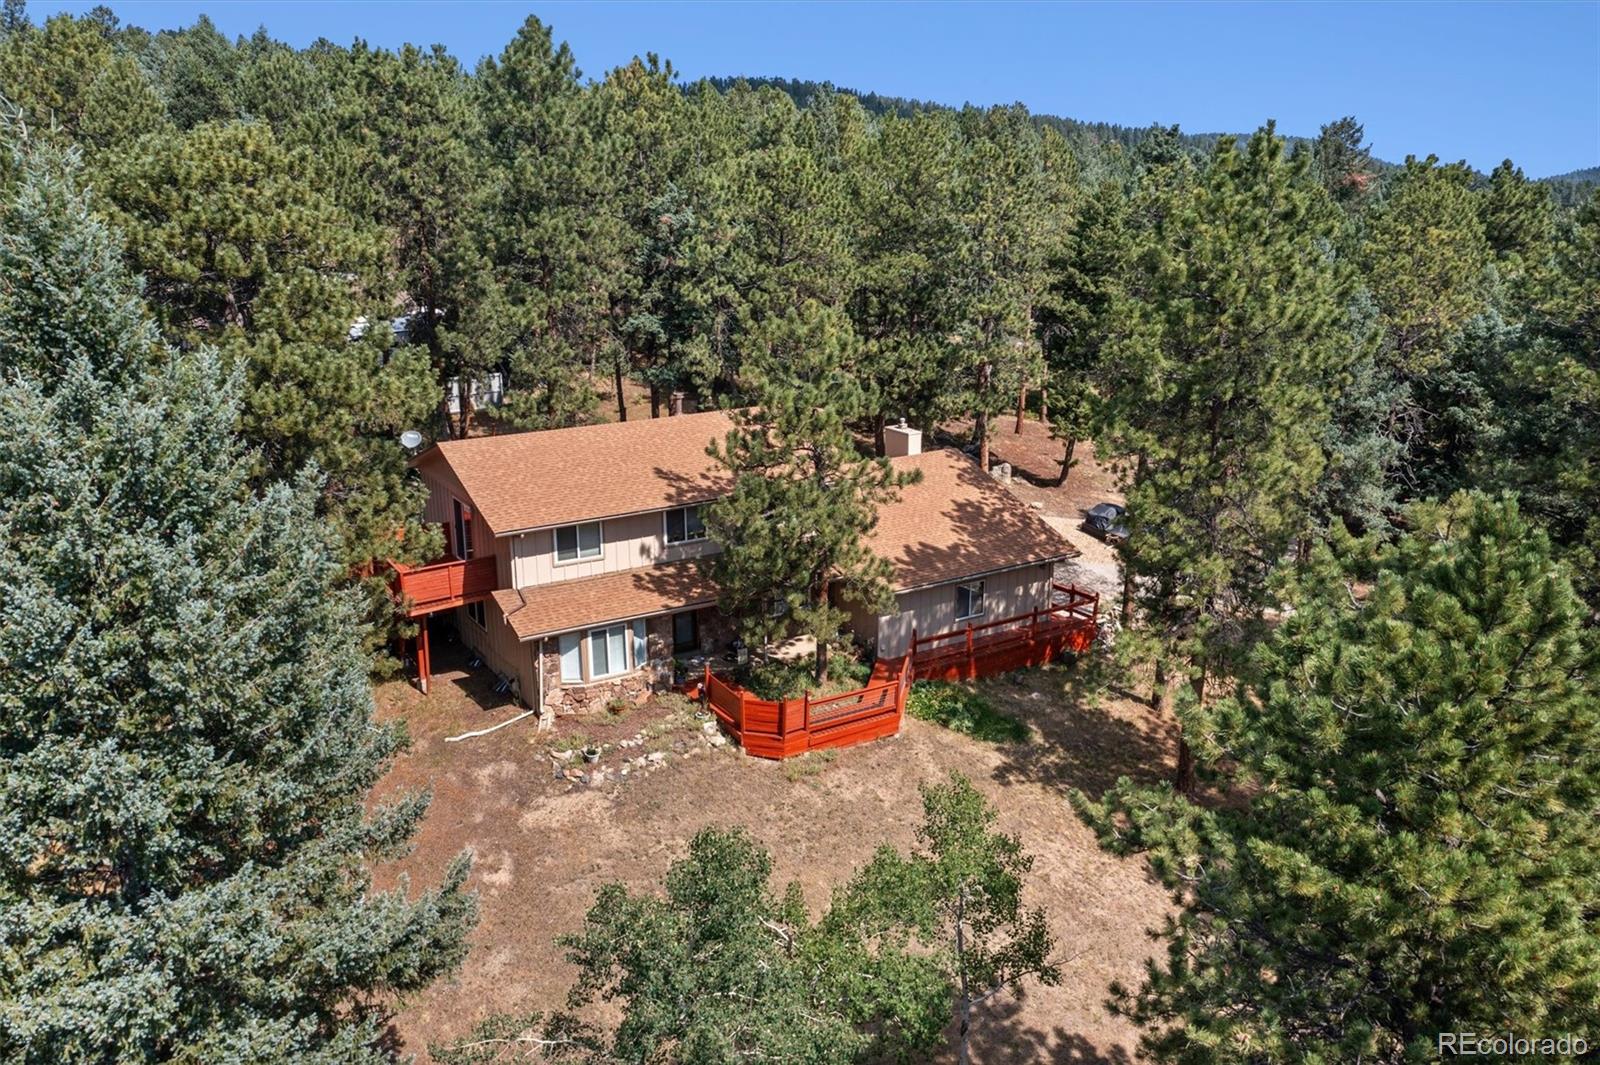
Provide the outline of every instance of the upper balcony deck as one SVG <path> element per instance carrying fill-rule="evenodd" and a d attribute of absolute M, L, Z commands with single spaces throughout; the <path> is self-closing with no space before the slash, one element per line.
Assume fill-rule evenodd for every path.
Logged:
<path fill-rule="evenodd" d="M 466 560 L 450 559 L 414 568 L 398 563 L 390 563 L 395 575 L 393 585 L 396 593 L 403 603 L 407 616 L 414 618 L 488 598 L 497 587 L 498 579 L 496 559 L 491 555 Z"/>

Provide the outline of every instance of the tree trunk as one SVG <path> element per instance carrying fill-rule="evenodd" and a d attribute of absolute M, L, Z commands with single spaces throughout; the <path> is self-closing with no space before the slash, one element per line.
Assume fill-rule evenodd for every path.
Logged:
<path fill-rule="evenodd" d="M 1197 785 L 1194 762 L 1191 750 L 1184 737 L 1180 724 L 1177 755 L 1177 765 L 1174 778 L 1174 787 L 1186 797 L 1193 798 L 1197 790 Z"/>
<path fill-rule="evenodd" d="M 962 892 L 957 894 L 957 905 L 955 925 L 955 953 L 959 976 L 959 996 L 960 1020 L 958 1036 L 958 1062 L 962 1065 L 970 1065 L 970 1052 L 969 1045 L 972 1002 L 968 987 L 965 968 L 962 962 L 964 951 L 964 908 L 965 894 Z"/>
<path fill-rule="evenodd" d="M 1183 735 L 1180 724 L 1177 764 L 1174 785 L 1180 793 L 1191 798 L 1197 793 L 1196 769 L 1192 753 Z M 1195 696 L 1197 706 L 1203 702 L 1206 683 L 1206 673 L 1203 665 L 1201 671 L 1191 681 L 1191 686 Z"/>
<path fill-rule="evenodd" d="M 614 359 L 614 379 L 619 417 L 619 421 L 627 422 L 627 415 L 626 403 L 623 389 L 624 375 L 623 358 Z"/>
<path fill-rule="evenodd" d="M 457 439 L 465 439 L 470 432 L 472 411 L 472 403 L 471 399 L 472 385 L 465 372 L 457 377 L 458 423 L 456 435 Z"/>
<path fill-rule="evenodd" d="M 980 408 L 974 412 L 974 435 L 979 446 L 979 464 L 986 472 L 989 468 L 990 457 L 988 413 Z M 993 364 L 986 362 L 980 366 L 978 377 L 978 395 L 981 401 L 987 401 L 988 389 L 992 378 Z"/>
<path fill-rule="evenodd" d="M 887 421 L 887 414 L 880 411 L 874 418 L 874 433 L 876 453 L 880 457 L 886 454 L 885 432 Z"/>
<path fill-rule="evenodd" d="M 1061 468 L 1055 483 L 1056 487 L 1060 487 L 1066 484 L 1073 462 L 1073 458 L 1077 440 L 1076 436 L 1069 436 L 1066 442 L 1064 457 L 1061 464 Z"/>
<path fill-rule="evenodd" d="M 1028 387 L 1024 382 L 1020 387 L 1014 433 L 1019 434 L 1023 433 Z"/>
<path fill-rule="evenodd" d="M 655 419 L 661 416 L 660 412 L 661 404 L 660 392 L 658 383 L 652 382 L 649 389 L 651 418 Z"/>
<path fill-rule="evenodd" d="M 829 651 L 827 641 L 818 636 L 816 638 L 814 679 L 816 684 L 820 686 L 826 682 L 827 676 Z M 819 607 L 826 605 L 829 589 L 829 582 L 825 576 L 819 583 L 816 603 Z"/>
<path fill-rule="evenodd" d="M 1042 426 L 1049 427 L 1050 424 L 1048 416 L 1048 386 L 1041 386 L 1040 393 L 1040 413 L 1039 420 Z"/>

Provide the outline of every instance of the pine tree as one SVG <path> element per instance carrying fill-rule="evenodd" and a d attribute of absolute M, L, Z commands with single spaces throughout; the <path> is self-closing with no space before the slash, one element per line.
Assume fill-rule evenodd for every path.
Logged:
<path fill-rule="evenodd" d="M 949 387 L 961 349 L 951 342 L 959 326 L 948 252 L 960 241 L 959 199 L 960 133 L 951 115 L 929 112 L 906 118 L 887 116 L 853 168 L 850 190 L 852 227 L 856 235 L 857 272 L 848 307 L 858 334 L 871 345 L 866 370 L 873 392 L 875 429 L 880 450 L 883 424 L 889 415 L 903 416 L 930 432 L 937 421 L 960 412 Z"/>
<path fill-rule="evenodd" d="M 961 242 L 950 253 L 955 262 L 951 286 L 959 294 L 957 334 L 967 402 L 973 414 L 973 437 L 978 446 L 980 464 L 988 468 L 992 422 L 1029 383 L 1043 379 L 1043 356 L 1035 332 L 1035 311 L 1045 288 L 1044 261 L 1064 225 L 1064 204 L 1051 192 L 1042 139 L 1019 107 L 963 115 L 969 141 L 962 164 L 960 203 Z"/>
<path fill-rule="evenodd" d="M 113 60 L 113 47 L 102 24 L 95 20 L 59 13 L 37 28 L 23 18 L 12 31 L 0 38 L 0 96 L 19 109 L 28 127 L 47 136 L 58 128 L 69 139 L 76 136 L 88 102 L 90 87 Z"/>
<path fill-rule="evenodd" d="M 369 862 L 402 853 L 427 805 L 419 794 L 367 811 L 364 799 L 401 742 L 396 729 L 376 726 L 354 599 L 334 586 L 341 570 L 305 479 L 257 494 L 249 486 L 250 459 L 234 435 L 240 380 L 206 350 L 178 351 L 161 344 L 107 229 L 91 215 L 59 156 L 33 156 L 0 224 L 0 356 L 11 370 L 0 391 L 0 699 L 0 903 L 4 962 L 0 964 L 0 1056 L 9 1061 L 380 1061 L 381 1000 L 425 985 L 459 965 L 475 912 L 460 859 L 436 891 L 371 893 Z"/>
<path fill-rule="evenodd" d="M 1087 199 L 1061 245 L 1047 261 L 1051 284 L 1042 298 L 1038 321 L 1048 366 L 1053 408 L 1052 434 L 1066 444 L 1056 485 L 1064 485 L 1073 467 L 1076 444 L 1092 434 L 1096 408 L 1096 390 L 1102 374 L 1103 351 L 1112 330 L 1111 309 L 1127 283 L 1132 244 L 1128 230 L 1128 195 L 1117 183 L 1104 182 Z"/>
<path fill-rule="evenodd" d="M 1529 181 L 1520 169 L 1507 158 L 1491 174 L 1488 188 L 1480 200 L 1485 237 L 1502 273 L 1515 282 L 1526 270 L 1543 267 L 1551 253 L 1555 232 L 1554 202 L 1547 186 Z"/>
<path fill-rule="evenodd" d="M 1325 194 L 1310 180 L 1305 159 L 1285 160 L 1282 140 L 1267 126 L 1241 152 L 1225 137 L 1198 182 L 1172 185 L 1157 171 L 1155 190 L 1138 209 L 1150 216 L 1139 226 L 1127 290 L 1110 303 L 1096 447 L 1132 474 L 1127 493 L 1130 521 L 1123 563 L 1139 596 L 1161 679 L 1168 661 L 1186 670 L 1195 697 L 1203 697 L 1207 677 L 1224 667 L 1267 605 L 1267 578 L 1294 538 L 1305 532 L 1311 495 L 1322 467 L 1321 443 L 1348 359 L 1348 276 L 1331 252 L 1332 214 L 1319 208 Z M 1189 786 L 1188 750 L 1180 745 L 1179 780 Z"/>
<path fill-rule="evenodd" d="M 744 387 L 756 406 L 735 413 L 736 429 L 709 451 L 734 477 L 733 492 L 707 507 L 704 518 L 710 536 L 724 548 L 708 562 L 724 613 L 739 620 L 745 642 L 762 648 L 777 635 L 807 633 L 816 638 L 816 681 L 826 679 L 829 651 L 847 616 L 838 604 L 846 599 L 880 614 L 893 606 L 889 564 L 866 547 L 865 538 L 877 522 L 877 506 L 892 499 L 913 477 L 893 470 L 886 460 L 860 456 L 847 425 L 865 415 L 865 394 L 855 370 L 861 347 L 843 312 L 811 303 L 779 319 L 769 319 L 746 339 Z"/>
<path fill-rule="evenodd" d="M 1204 806 L 1123 780 L 1101 803 L 1073 800 L 1112 850 L 1143 851 L 1182 909 L 1161 931 L 1169 952 L 1136 989 L 1115 988 L 1115 1008 L 1146 1030 L 1141 1049 L 1157 1062 L 1431 1061 L 1441 1032 L 1478 1031 L 1600 1039 L 1600 821 L 1600 654 L 1566 572 L 1511 500 L 1466 495 L 1410 513 L 1410 532 L 1397 542 L 1352 540 L 1337 530 L 1284 593 L 1292 608 L 1258 651 L 1237 696 L 1189 719 L 1190 734 L 1205 738 L 1200 755 L 1238 801 Z"/>
<path fill-rule="evenodd" d="M 426 53 L 408 44 L 396 53 L 370 49 L 359 41 L 349 54 L 349 102 L 338 116 L 335 136 L 358 150 L 351 189 L 359 190 L 360 201 L 346 204 L 358 217 L 374 219 L 386 232 L 388 249 L 385 286 L 406 298 L 408 341 L 425 347 L 438 390 L 442 419 L 450 436 L 465 436 L 474 414 L 471 383 L 503 365 L 480 362 L 473 297 L 489 285 L 487 258 L 475 242 L 488 196 L 489 174 L 479 152 L 481 136 L 470 83 L 458 63 L 438 46 Z M 452 424 L 444 408 L 444 390 L 453 379 L 457 383 L 458 419 Z"/>
<path fill-rule="evenodd" d="M 340 538 L 342 557 L 353 566 L 394 553 L 397 530 L 407 529 L 404 544 L 421 552 L 432 542 L 416 525 L 422 486 L 409 476 L 397 434 L 423 423 L 437 399 L 425 352 L 404 346 L 386 352 L 388 330 L 357 323 L 387 322 L 393 294 L 382 290 L 382 231 L 361 223 L 302 179 L 306 155 L 285 150 L 264 124 L 234 122 L 144 139 L 112 168 L 101 188 L 111 216 L 127 232 L 129 262 L 145 277 L 147 295 L 173 343 L 213 343 L 244 366 L 243 434 L 257 450 L 260 481 L 289 478 L 310 462 L 327 477 L 322 503 Z"/>
<path fill-rule="evenodd" d="M 1579 211 L 1570 232 L 1556 243 L 1552 264 L 1526 308 L 1526 321 L 1495 348 L 1479 352 L 1476 367 L 1494 400 L 1501 431 L 1493 446 L 1478 449 L 1472 475 L 1485 483 L 1518 493 L 1525 512 L 1540 520 L 1573 570 L 1576 584 L 1596 614 L 1600 616 L 1600 197 L 1598 193 Z"/>
<path fill-rule="evenodd" d="M 1362 249 L 1364 275 L 1377 302 L 1388 337 L 1386 359 L 1404 375 L 1416 377 L 1444 362 L 1456 330 L 1485 307 L 1485 274 L 1490 252 L 1471 186 L 1471 173 L 1463 163 L 1440 167 L 1432 156 L 1422 161 L 1410 156 L 1383 202 L 1372 210 Z"/>
<path fill-rule="evenodd" d="M 522 428 L 545 428 L 574 423 L 592 410 L 596 393 L 585 374 L 614 361 L 616 338 L 608 320 L 612 289 L 627 253 L 614 220 L 598 209 L 608 175 L 593 145 L 578 70 L 566 44 L 555 45 L 550 29 L 531 16 L 499 57 L 482 61 L 476 74 L 484 125 L 484 148 L 494 168 L 490 206 L 478 242 L 486 249 L 492 267 L 475 301 L 471 361 L 480 366 L 508 360 L 511 384 L 504 416 Z"/>
<path fill-rule="evenodd" d="M 1336 121 L 1323 125 L 1311 148 L 1317 174 L 1332 200 L 1349 210 L 1361 206 L 1377 185 L 1369 146 L 1364 143 L 1364 127 L 1352 116 L 1344 116 Z"/>

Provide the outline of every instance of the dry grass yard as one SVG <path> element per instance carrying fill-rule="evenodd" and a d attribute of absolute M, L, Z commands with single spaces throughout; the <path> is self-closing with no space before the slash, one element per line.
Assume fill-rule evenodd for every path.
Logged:
<path fill-rule="evenodd" d="M 395 680 L 377 689 L 381 717 L 406 720 L 413 742 L 378 792 L 431 787 L 434 801 L 409 858 L 378 871 L 382 887 L 409 873 L 417 884 L 434 883 L 453 854 L 470 848 L 483 916 L 462 974 L 403 1004 L 394 1031 L 404 1050 L 427 1062 L 426 1044 L 458 1038 L 492 1010 L 559 1006 L 574 974 L 554 942 L 558 934 L 577 928 L 598 887 L 613 880 L 641 890 L 653 887 L 697 830 L 708 825 L 743 825 L 774 854 L 777 884 L 798 880 L 814 909 L 883 843 L 909 848 L 920 813 L 917 785 L 960 769 L 998 806 L 1002 828 L 1018 833 L 1035 859 L 1031 901 L 1049 914 L 1064 975 L 1062 985 L 995 1000 L 976 1027 L 976 1059 L 982 1063 L 1115 1063 L 1132 1061 L 1135 1033 L 1103 1009 L 1111 980 L 1136 980 L 1153 945 L 1146 933 L 1167 911 L 1167 899 L 1138 860 L 1122 861 L 1104 854 L 1065 801 L 1071 787 L 1098 793 L 1122 774 L 1149 777 L 1167 773 L 1174 743 L 1170 722 L 1153 720 L 1148 706 L 1114 687 L 1091 691 L 1090 671 L 1058 668 L 987 681 L 984 688 L 998 706 L 1029 724 L 1034 738 L 1027 744 L 994 746 L 909 718 L 898 737 L 818 757 L 774 764 L 713 744 L 699 721 L 679 707 L 652 704 L 619 717 L 562 718 L 553 733 L 537 733 L 530 717 L 491 734 L 447 744 L 444 738 L 507 720 L 518 710 L 489 690 L 489 673 L 466 671 L 460 649 L 441 645 L 431 696 Z M 1075 529 L 1082 510 L 1107 494 L 1107 478 L 1089 462 L 1075 470 L 1066 491 L 1033 483 L 1060 447 L 1031 421 L 1022 437 L 1003 432 L 995 452 L 1019 470 L 1014 490 L 1066 525 L 1085 553 L 1063 576 L 1103 586 L 1110 553 Z M 553 761 L 551 750 L 585 743 L 603 743 L 601 783 L 587 784 L 558 775 L 583 763 Z"/>

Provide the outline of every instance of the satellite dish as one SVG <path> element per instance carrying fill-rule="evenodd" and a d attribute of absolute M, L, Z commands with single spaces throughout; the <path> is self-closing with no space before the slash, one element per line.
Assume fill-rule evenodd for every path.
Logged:
<path fill-rule="evenodd" d="M 414 449 L 420 446 L 423 442 L 423 436 L 418 430 L 405 430 L 400 437 L 401 444 L 408 449 Z"/>

